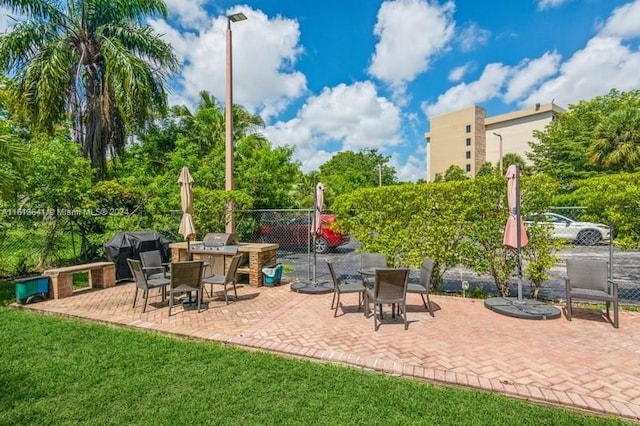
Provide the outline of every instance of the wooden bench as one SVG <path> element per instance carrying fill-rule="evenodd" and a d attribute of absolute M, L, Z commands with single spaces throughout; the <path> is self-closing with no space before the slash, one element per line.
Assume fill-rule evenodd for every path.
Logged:
<path fill-rule="evenodd" d="M 50 298 L 59 299 L 69 297 L 73 295 L 73 273 L 88 272 L 89 280 L 89 287 L 94 288 L 107 288 L 115 286 L 115 265 L 111 262 L 96 262 L 91 263 L 51 269 L 44 271 L 44 275 L 50 277 L 50 283 L 51 287 Z"/>

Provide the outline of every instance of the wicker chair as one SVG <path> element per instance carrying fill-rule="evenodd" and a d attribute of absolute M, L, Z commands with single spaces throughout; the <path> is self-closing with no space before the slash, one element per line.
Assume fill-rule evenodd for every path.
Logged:
<path fill-rule="evenodd" d="M 132 308 L 135 308 L 137 298 L 138 290 L 143 290 L 143 294 L 145 301 L 143 309 L 143 313 L 146 312 L 148 302 L 149 290 L 157 288 L 161 289 L 162 299 L 164 301 L 166 293 L 166 286 L 170 284 L 169 278 L 159 278 L 149 279 L 144 272 L 140 261 L 133 259 L 127 259 L 128 263 L 133 275 L 135 283 L 135 290 Z"/>
<path fill-rule="evenodd" d="M 153 251 L 140 252 L 140 260 L 142 264 L 143 269 L 148 279 L 168 278 L 168 274 L 166 272 L 166 268 L 163 262 L 161 254 L 159 250 L 151 250 Z"/>
<path fill-rule="evenodd" d="M 380 315 L 382 315 L 382 304 L 391 304 L 393 313 L 393 305 L 398 305 L 399 310 L 403 315 L 404 326 L 405 330 L 408 328 L 406 305 L 406 294 L 410 269 L 406 268 L 378 268 L 376 272 L 374 286 L 365 290 L 365 315 L 369 316 L 369 303 L 373 303 L 374 307 L 374 330 L 378 331 L 378 317 L 376 314 L 376 306 L 380 305 Z"/>
<path fill-rule="evenodd" d="M 171 314 L 175 296 L 179 295 L 195 293 L 198 312 L 200 311 L 202 296 L 202 281 L 203 261 L 184 261 L 182 262 L 175 262 L 171 263 L 171 273 L 169 299 L 169 317 Z"/>
<path fill-rule="evenodd" d="M 232 285 L 233 287 L 235 299 L 237 300 L 236 277 L 238 267 L 244 256 L 242 253 L 237 255 L 233 256 L 229 267 L 225 275 L 209 275 L 202 279 L 203 284 L 210 284 L 210 292 L 213 296 L 213 286 L 218 285 L 222 286 L 226 304 L 230 303 L 229 302 L 227 294 L 227 285 Z"/>
<path fill-rule="evenodd" d="M 420 278 L 418 283 L 408 283 L 407 289 L 407 293 L 411 293 L 420 294 L 424 305 L 432 317 L 435 317 L 429 300 L 430 286 L 430 282 L 433 269 L 435 263 L 430 259 L 426 257 L 423 261 L 420 272 Z"/>
<path fill-rule="evenodd" d="M 607 318 L 615 328 L 619 328 L 618 297 L 618 285 L 609 278 L 609 273 L 608 262 L 601 260 L 571 259 L 567 259 L 567 276 L 565 280 L 566 288 L 566 311 L 568 320 L 572 321 L 572 304 L 574 300 L 582 300 L 600 302 L 605 302 Z M 611 304 L 613 308 L 614 318 L 612 322 L 610 312 Z"/>
<path fill-rule="evenodd" d="M 332 262 L 327 262 L 328 267 L 333 281 L 334 293 L 331 306 L 331 309 L 334 309 L 334 317 L 337 317 L 337 312 L 340 302 L 340 298 L 341 294 L 356 293 L 358 294 L 358 311 L 362 305 L 363 297 L 365 289 L 364 285 L 361 282 L 353 283 L 342 281 L 337 278 L 334 267 Z M 335 308 L 333 307 L 335 302 Z"/>
<path fill-rule="evenodd" d="M 371 268 L 382 267 L 387 267 L 387 257 L 385 254 L 377 253 L 362 253 L 361 258 L 361 269 L 363 270 Z M 362 279 L 363 285 L 366 287 L 371 287 L 373 284 L 368 276 L 363 274 Z"/>

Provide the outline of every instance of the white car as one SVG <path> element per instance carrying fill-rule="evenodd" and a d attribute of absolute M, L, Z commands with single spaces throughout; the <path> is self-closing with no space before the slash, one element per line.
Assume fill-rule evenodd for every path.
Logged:
<path fill-rule="evenodd" d="M 543 214 L 533 215 L 525 219 L 525 223 L 535 223 L 550 226 L 552 233 L 552 237 L 571 241 L 577 244 L 588 245 L 595 245 L 599 244 L 603 241 L 610 239 L 610 227 L 604 224 L 587 222 L 579 222 L 558 214 L 548 212 Z"/>

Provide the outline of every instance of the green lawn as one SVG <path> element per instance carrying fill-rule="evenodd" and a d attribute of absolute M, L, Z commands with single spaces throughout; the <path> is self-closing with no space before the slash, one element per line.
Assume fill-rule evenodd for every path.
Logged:
<path fill-rule="evenodd" d="M 541 406 L 482 391 L 437 387 L 423 382 L 373 373 L 351 368 L 317 363 L 227 347 L 216 343 L 173 338 L 155 333 L 121 328 L 46 315 L 4 307 L 0 311 L 0 425 L 109 424 L 117 425 L 206 424 L 260 425 L 301 424 L 369 424 L 402 425 L 424 424 L 571 425 L 624 424 L 620 419 L 590 416 L 560 408 Z M 6 289 L 11 283 L 0 284 L 0 297 L 13 299 L 14 295 Z"/>

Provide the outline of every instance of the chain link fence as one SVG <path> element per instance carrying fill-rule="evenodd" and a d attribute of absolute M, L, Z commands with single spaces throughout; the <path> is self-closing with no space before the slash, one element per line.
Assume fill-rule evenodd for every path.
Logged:
<path fill-rule="evenodd" d="M 360 280 L 360 252 L 367 250 L 354 238 L 343 234 L 331 214 L 323 214 L 320 233 L 315 236 L 310 232 L 313 211 L 309 209 L 289 210 L 258 210 L 235 212 L 236 227 L 239 238 L 244 242 L 274 242 L 279 244 L 278 261 L 284 264 L 284 277 L 293 280 L 306 280 L 331 281 L 326 261 L 333 262 L 337 273 L 341 279 Z M 640 305 L 640 250 L 623 250 L 614 244 L 616 232 L 610 225 L 589 221 L 584 209 L 578 208 L 553 208 L 543 216 L 529 219 L 550 227 L 552 236 L 564 243 L 556 254 L 558 261 L 549 271 L 549 277 L 540 288 L 539 298 L 550 300 L 564 300 L 564 280 L 566 259 L 572 257 L 591 259 L 603 259 L 609 261 L 612 278 L 619 283 L 619 295 L 621 303 Z M 40 262 L 45 251 L 51 253 L 49 263 L 62 264 L 80 262 L 82 238 L 73 217 L 59 225 L 70 229 L 62 229 L 63 237 L 55 240 L 50 247 L 45 247 L 47 232 L 52 231 L 41 221 L 4 215 L 0 224 L 0 278 L 32 273 L 39 270 Z M 498 294 L 494 279 L 488 275 L 480 275 L 469 269 L 459 265 L 446 271 L 438 290 L 445 293 L 457 293 L 479 297 Z M 167 221 L 177 230 L 181 212 L 168 212 Z M 178 234 L 157 230 L 172 240 L 180 240 Z M 511 278 L 512 294 L 516 294 L 518 276 Z M 532 289 L 524 280 L 525 298 L 529 295 Z M 410 280 L 418 280 L 418 270 L 413 270 Z M 104 244 L 106 240 L 94 243 Z"/>
<path fill-rule="evenodd" d="M 580 220 L 584 209 L 578 208 L 554 208 L 549 211 L 548 217 L 526 218 L 550 228 L 552 237 L 563 242 L 556 254 L 558 261 L 549 271 L 549 277 L 541 286 L 538 298 L 555 301 L 565 299 L 565 291 L 566 259 L 572 257 L 591 259 L 602 259 L 609 262 L 612 278 L 619 283 L 619 295 L 621 303 L 640 305 L 640 250 L 625 250 L 615 247 L 611 234 L 615 236 L 613 228 L 608 225 Z M 316 245 L 315 255 L 312 250 L 313 241 L 309 231 L 309 225 L 313 212 L 309 210 L 263 210 L 243 212 L 239 221 L 250 217 L 252 222 L 260 224 L 258 232 L 254 232 L 250 240 L 254 242 L 279 242 L 278 261 L 285 265 L 285 277 L 294 280 L 311 280 L 324 281 L 331 281 L 326 261 L 332 261 L 339 279 L 360 281 L 360 253 L 365 250 L 354 237 L 345 238 L 337 245 L 335 238 L 330 247 Z M 463 266 L 459 265 L 446 271 L 439 290 L 444 293 L 453 293 L 476 297 L 487 297 L 499 293 L 491 275 L 480 275 Z M 517 294 L 518 275 L 514 274 L 511 280 L 511 294 Z M 528 297 L 534 291 L 532 286 L 524 279 L 524 296 Z M 419 270 L 413 268 L 410 279 L 415 282 L 419 277 Z"/>

